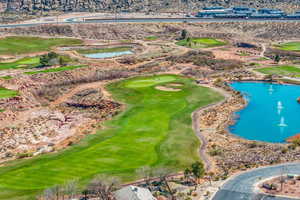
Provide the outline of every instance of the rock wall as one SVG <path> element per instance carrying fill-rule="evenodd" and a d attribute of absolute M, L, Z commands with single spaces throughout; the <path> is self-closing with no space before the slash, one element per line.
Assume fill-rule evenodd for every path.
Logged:
<path fill-rule="evenodd" d="M 259 0 L 261 1 L 253 0 L 0 0 L 0 4 L 2 3 L 8 10 L 19 11 L 41 11 L 39 10 L 48 11 L 52 10 L 67 11 L 104 11 L 102 10 L 110 11 L 117 10 L 136 11 L 152 11 L 157 12 L 158 10 L 163 11 L 184 11 L 181 9 L 185 9 L 185 11 L 192 10 L 199 10 L 199 7 L 208 6 L 223 6 L 227 7 L 235 5 L 251 6 L 256 8 L 263 7 L 274 7 L 281 8 L 285 10 L 294 10 L 300 8 L 300 0 Z"/>

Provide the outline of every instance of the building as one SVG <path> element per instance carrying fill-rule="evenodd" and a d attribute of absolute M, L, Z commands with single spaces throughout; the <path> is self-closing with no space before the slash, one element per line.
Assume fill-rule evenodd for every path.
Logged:
<path fill-rule="evenodd" d="M 116 199 L 117 200 L 156 200 L 156 199 L 151 193 L 148 189 L 134 186 L 127 186 L 115 192 L 114 195 Z"/>
<path fill-rule="evenodd" d="M 263 9 L 259 9 L 258 12 L 259 14 L 263 14 L 278 15 L 285 16 L 286 14 L 285 12 L 279 9 L 275 9 L 261 8 Z"/>
<path fill-rule="evenodd" d="M 228 11 L 224 10 L 205 10 L 198 12 L 199 13 L 195 16 L 197 17 L 201 17 L 205 18 L 210 17 L 212 18 L 216 16 L 216 15 L 223 14 L 228 14 Z"/>
<path fill-rule="evenodd" d="M 204 7 L 203 10 L 223 10 L 226 8 L 219 6 L 216 6 L 212 7 Z"/>

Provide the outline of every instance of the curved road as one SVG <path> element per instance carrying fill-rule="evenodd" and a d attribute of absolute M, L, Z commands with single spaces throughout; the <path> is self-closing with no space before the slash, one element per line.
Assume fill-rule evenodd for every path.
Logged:
<path fill-rule="evenodd" d="M 254 191 L 254 185 L 258 182 L 262 180 L 267 179 L 274 176 L 279 176 L 283 173 L 284 174 L 300 174 L 300 162 L 295 163 L 291 163 L 283 164 L 255 169 L 238 175 L 231 178 L 225 183 L 215 195 L 212 200 L 295 200 L 295 198 L 276 197 L 262 194 L 259 194 Z"/>

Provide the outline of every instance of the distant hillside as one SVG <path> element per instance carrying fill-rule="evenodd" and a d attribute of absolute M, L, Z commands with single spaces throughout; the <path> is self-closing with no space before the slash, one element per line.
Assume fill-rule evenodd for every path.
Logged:
<path fill-rule="evenodd" d="M 33 12 L 44 11 L 62 11 L 66 12 L 71 11 L 124 11 L 134 12 L 147 11 L 149 12 L 166 11 L 174 12 L 179 11 L 196 11 L 200 8 L 204 6 L 225 6 L 225 7 L 241 5 L 246 6 L 257 8 L 267 7 L 274 8 L 280 8 L 289 11 L 300 9 L 300 0 L 0 0 L 0 9 L 4 10 L 15 11 Z"/>

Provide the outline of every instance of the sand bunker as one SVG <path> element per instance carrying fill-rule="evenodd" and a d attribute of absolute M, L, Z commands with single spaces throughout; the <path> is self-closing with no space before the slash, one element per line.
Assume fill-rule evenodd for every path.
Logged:
<path fill-rule="evenodd" d="M 166 91 L 181 91 L 181 89 L 177 88 L 173 88 L 162 86 L 157 86 L 154 88 L 159 90 Z"/>
<path fill-rule="evenodd" d="M 167 85 L 173 87 L 179 87 L 184 85 L 180 83 L 171 83 Z"/>

